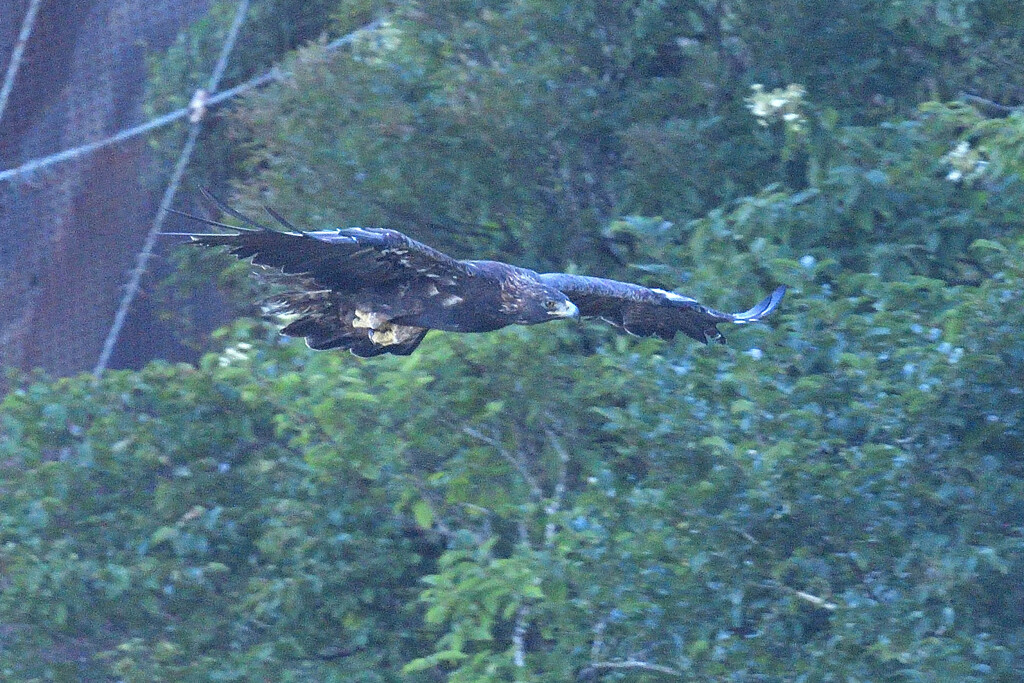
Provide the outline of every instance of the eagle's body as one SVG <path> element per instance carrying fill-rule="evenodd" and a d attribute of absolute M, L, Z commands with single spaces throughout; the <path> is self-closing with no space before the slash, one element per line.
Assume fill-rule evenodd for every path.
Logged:
<path fill-rule="evenodd" d="M 395 230 L 360 228 L 302 232 L 268 209 L 289 231 L 270 230 L 219 202 L 220 208 L 250 226 L 242 228 L 192 216 L 196 220 L 234 230 L 234 234 L 188 234 L 196 244 L 227 247 L 238 258 L 251 258 L 253 264 L 275 269 L 289 290 L 277 299 L 279 312 L 296 318 L 282 329 L 284 335 L 304 337 L 312 349 L 346 348 L 363 358 L 388 353 L 405 356 L 413 351 L 430 329 L 454 332 L 488 332 L 513 324 L 533 324 L 582 315 L 601 318 L 632 334 L 670 339 L 680 331 L 704 343 L 723 339 L 716 326 L 720 322 L 746 323 L 762 319 L 777 307 L 786 289 L 782 287 L 747 312 L 732 314 L 715 311 L 685 296 L 618 281 L 559 273 L 539 274 L 531 270 L 493 261 L 456 260 Z"/>

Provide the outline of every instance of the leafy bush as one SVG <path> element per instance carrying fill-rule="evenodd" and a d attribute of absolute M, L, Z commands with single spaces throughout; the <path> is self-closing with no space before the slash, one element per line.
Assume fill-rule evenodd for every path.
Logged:
<path fill-rule="evenodd" d="M 1024 486 L 1021 388 L 1024 384 L 1021 114 L 987 118 L 970 106 L 918 101 L 967 84 L 1015 92 L 991 74 L 1020 41 L 1004 33 L 1007 2 L 822 3 L 810 0 L 764 3 L 466 2 L 401 5 L 343 56 L 310 45 L 288 59 L 291 78 L 245 100 L 232 118 L 251 173 L 241 205 L 268 202 L 303 226 L 388 224 L 463 255 L 486 253 L 536 267 L 574 268 L 685 291 L 721 308 L 740 309 L 780 281 L 791 286 L 781 311 L 766 324 L 730 331 L 727 347 L 622 338 L 598 323 L 554 324 L 481 335 L 431 334 L 414 356 L 361 361 L 340 353 L 313 353 L 251 320 L 232 325 L 196 367 L 155 362 L 141 371 L 57 380 L 26 379 L 0 403 L 0 451 L 5 473 L 0 507 L 2 673 L 11 680 L 446 680 L 1017 681 L 1024 675 Z M 372 15 L 373 2 L 320 4 L 316 21 L 348 27 Z M 187 257 L 184 278 L 237 289 L 243 266 L 215 276 L 216 263 Z M 159 73 L 170 90 L 189 59 L 180 45 Z M 825 8 L 834 32 L 807 24 Z"/>
<path fill-rule="evenodd" d="M 141 680 L 159 677 L 386 679 L 442 668 L 455 680 L 507 680 L 523 665 L 540 681 L 635 670 L 602 668 L 644 661 L 689 676 L 745 679 L 928 677 L 954 672 L 959 680 L 1012 680 L 1022 669 L 1024 539 L 1022 535 L 1021 402 L 1016 400 L 1024 369 L 1020 306 L 1024 256 L 1020 243 L 984 242 L 973 253 L 996 276 L 979 287 L 952 287 L 924 278 L 888 283 L 869 275 L 843 274 L 826 283 L 809 267 L 774 325 L 733 334 L 732 349 L 623 339 L 592 325 L 514 329 L 482 337 L 432 336 L 416 356 L 370 363 L 278 342 L 265 328 L 240 325 L 222 353 L 208 356 L 200 368 L 155 364 L 140 372 L 27 384 L 3 402 L 5 486 L 1 529 L 6 583 L 0 604 L 14 645 L 3 650 L 4 670 L 23 678 L 67 672 Z"/>

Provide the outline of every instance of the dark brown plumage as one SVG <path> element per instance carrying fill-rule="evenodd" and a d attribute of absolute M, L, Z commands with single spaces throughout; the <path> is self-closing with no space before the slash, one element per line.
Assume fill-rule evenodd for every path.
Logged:
<path fill-rule="evenodd" d="M 278 311 L 296 318 L 282 329 L 284 335 L 303 337 L 313 349 L 346 348 L 360 357 L 384 354 L 409 355 L 431 329 L 455 332 L 487 332 L 512 324 L 535 324 L 579 315 L 600 318 L 632 334 L 672 339 L 678 331 L 704 343 L 723 339 L 716 326 L 719 322 L 744 323 L 759 321 L 777 308 L 786 290 L 783 285 L 749 311 L 733 314 L 720 312 L 678 294 L 607 279 L 556 273 L 543 274 L 496 261 L 456 260 L 397 231 L 372 228 L 352 228 L 306 232 L 299 231 L 272 210 L 267 211 L 288 230 L 279 232 L 258 224 L 211 196 L 223 211 L 244 223 L 244 228 L 183 214 L 192 219 L 234 231 L 229 234 L 186 234 L 198 245 L 227 247 L 234 256 L 251 259 L 252 264 L 274 269 L 289 288 L 278 300 Z"/>

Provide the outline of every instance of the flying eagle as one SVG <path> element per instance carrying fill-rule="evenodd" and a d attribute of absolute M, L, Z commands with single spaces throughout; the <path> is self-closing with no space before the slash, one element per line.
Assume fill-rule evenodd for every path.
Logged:
<path fill-rule="evenodd" d="M 431 329 L 453 332 L 488 332 L 513 324 L 531 325 L 564 318 L 597 317 L 633 335 L 672 339 L 679 331 L 701 342 L 725 341 L 716 324 L 724 322 L 742 324 L 760 320 L 776 310 L 787 288 L 782 285 L 754 307 L 741 313 L 724 313 L 705 306 L 691 298 L 671 292 L 608 279 L 559 273 L 540 274 L 525 268 L 489 260 L 456 260 L 395 230 L 357 227 L 303 232 L 269 208 L 265 210 L 286 229 L 272 229 L 259 224 L 204 192 L 223 212 L 243 222 L 243 228 L 176 211 L 190 219 L 234 231 L 229 234 L 171 233 L 189 236 L 196 245 L 225 246 L 237 257 L 271 269 L 290 290 L 276 299 L 278 312 L 296 317 L 280 331 L 285 335 L 305 338 L 308 346 L 318 350 L 342 347 L 363 358 L 388 353 L 408 356 Z"/>

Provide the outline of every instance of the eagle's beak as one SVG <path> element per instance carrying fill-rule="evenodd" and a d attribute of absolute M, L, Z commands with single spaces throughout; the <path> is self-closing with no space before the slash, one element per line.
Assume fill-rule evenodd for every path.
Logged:
<path fill-rule="evenodd" d="M 549 316 L 557 318 L 575 318 L 579 316 L 579 310 L 577 306 L 570 301 L 566 301 L 548 312 Z"/>

